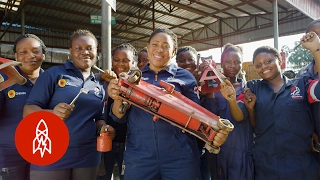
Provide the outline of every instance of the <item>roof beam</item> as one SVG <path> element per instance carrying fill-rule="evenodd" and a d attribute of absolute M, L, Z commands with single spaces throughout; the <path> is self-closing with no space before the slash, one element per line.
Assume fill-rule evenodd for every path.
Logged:
<path fill-rule="evenodd" d="M 49 9 L 54 10 L 59 12 L 63 12 L 69 14 L 71 14 L 84 17 L 88 17 L 88 15 L 84 13 L 77 12 L 66 9 L 60 8 L 56 8 L 51 6 L 47 6 L 39 3 L 35 3 L 34 1 L 30 1 L 28 4 L 29 7 L 29 5 L 32 6 L 39 7 L 45 9 Z"/>
<path fill-rule="evenodd" d="M 146 18 L 144 17 L 146 16 L 141 17 L 143 16 L 138 16 L 134 13 L 130 13 L 130 14 L 126 12 L 125 12 L 118 11 L 114 13 L 117 14 L 118 14 L 129 17 L 130 18 L 134 18 L 138 19 L 138 23 L 140 18 L 140 20 L 144 20 L 147 21 L 152 22 L 152 19 Z M 101 10 L 101 6 L 96 5 L 80 1 L 68 0 L 64 0 L 70 2 L 84 6 L 93 8 L 99 10 Z M 169 26 L 173 26 L 173 24 L 170 24 L 166 22 L 157 21 L 157 23 L 162 24 Z M 181 28 L 184 29 L 185 29 L 190 31 L 191 29 L 183 27 Z M 141 9 L 138 10 L 141 11 Z"/>
<path fill-rule="evenodd" d="M 214 10 L 217 11 L 220 9 L 213 7 L 210 6 L 210 7 L 206 4 L 198 0 L 193 0 L 190 2 L 198 4 L 203 6 Z M 232 17 L 235 17 L 233 14 L 226 12 L 223 13 L 226 14 Z"/>
<path fill-rule="evenodd" d="M 240 34 L 253 31 L 257 28 L 255 27 L 251 27 L 253 28 L 249 28 L 232 32 L 231 33 L 220 36 L 217 36 L 203 39 L 193 40 L 189 43 L 185 43 L 180 46 L 185 46 L 189 45 L 193 43 L 200 43 L 215 40 L 222 38 L 228 37 L 229 36 L 233 36 L 237 34 Z M 279 24 L 282 24 L 290 22 L 293 20 L 298 20 L 306 18 L 306 16 L 300 16 L 302 17 L 297 17 L 293 19 L 288 19 L 283 21 L 279 21 Z M 274 26 L 272 22 L 269 23 L 261 25 L 260 29 L 262 28 L 266 28 Z"/>
<path fill-rule="evenodd" d="M 287 11 L 289 10 L 280 4 L 278 3 L 277 2 L 278 8 L 280 8 L 285 11 Z M 274 0 L 266 0 L 269 2 L 270 2 L 272 5 Z"/>
<path fill-rule="evenodd" d="M 218 13 L 222 13 L 228 10 L 233 9 L 234 9 L 240 6 L 245 5 L 248 3 L 246 2 L 242 2 L 240 3 L 239 3 L 235 5 L 231 6 L 227 6 L 227 8 L 222 9 L 209 14 L 209 16 L 211 16 Z M 257 0 L 252 0 L 252 2 L 255 1 Z"/>
<path fill-rule="evenodd" d="M 43 18 L 53 20 L 59 22 L 65 22 L 66 24 L 70 24 L 79 25 L 79 27 L 85 27 L 83 26 L 89 27 L 93 29 L 95 29 L 101 25 L 89 24 L 83 24 L 82 22 L 78 22 L 65 19 L 57 18 L 50 16 L 43 16 L 43 14 L 41 18 Z M 38 14 L 30 13 L 24 13 L 28 16 L 31 16 L 35 18 L 39 18 L 39 15 Z M 144 36 L 145 34 L 134 32 L 130 32 L 130 34 L 136 34 L 134 35 Z M 54 28 L 58 30 L 61 28 Z M 120 33 L 123 31 L 119 31 Z"/>
<path fill-rule="evenodd" d="M 1 20 L 0 19 L 0 24 L 2 24 L 2 23 L 8 15 L 8 13 L 9 15 L 13 7 L 17 7 L 16 6 L 15 4 L 16 0 L 11 1 L 9 0 L 8 3 L 2 3 L 0 4 L 5 4 L 4 13 L 4 14 Z"/>
<path fill-rule="evenodd" d="M 39 7 L 41 7 L 47 9 L 53 9 L 53 10 L 67 13 L 76 15 L 84 17 L 88 17 L 88 15 L 83 13 L 77 12 L 73 12 L 66 9 L 58 8 L 54 8 L 39 4 L 38 3 L 30 2 L 28 5 Z M 117 21 L 117 24 L 121 24 L 131 26 L 135 28 L 140 28 L 147 29 L 153 31 L 153 28 L 152 27 L 142 26 L 147 23 L 135 24 L 129 23 L 122 21 Z M 115 30 L 113 31 L 121 31 L 122 33 L 122 30 L 113 29 Z M 181 36 L 181 34 L 177 33 L 177 35 Z M 133 35 L 136 32 L 132 32 Z M 147 34 L 142 34 L 145 35 Z M 138 25 L 140 26 L 137 26 Z M 131 34 L 131 31 L 130 32 Z"/>
<path fill-rule="evenodd" d="M 167 3 L 167 4 L 175 6 L 181 9 L 188 10 L 186 11 L 192 12 L 196 14 L 203 15 L 201 16 L 208 17 L 213 17 L 218 19 L 222 17 L 217 16 L 214 14 L 209 14 L 206 12 L 198 10 L 199 9 L 192 8 L 188 6 L 181 4 L 177 2 L 174 2 L 170 0 L 160 0 L 163 2 Z"/>
<path fill-rule="evenodd" d="M 11 21 L 9 25 L 5 30 L 0 37 L 0 40 L 3 38 L 6 33 L 10 28 L 15 20 L 21 13 L 22 9 L 24 9 L 24 8 L 28 2 L 28 0 L 24 0 L 20 5 L 17 12 L 14 17 Z"/>
<path fill-rule="evenodd" d="M 240 12 L 244 13 L 248 15 L 252 15 L 251 14 L 243 10 L 238 8 L 239 7 L 235 7 L 234 9 Z M 229 4 L 224 2 L 220 0 L 217 2 L 221 4 L 222 4 L 228 7 L 229 6 L 231 5 Z M 233 14 L 232 17 L 235 17 Z M 229 12 L 228 14 L 230 14 Z"/>
<path fill-rule="evenodd" d="M 129 2 L 126 0 L 117 0 L 117 2 L 118 2 L 132 6 L 142 9 L 144 9 L 148 11 L 152 11 L 151 12 L 153 11 L 152 8 L 146 7 L 133 3 Z M 187 21 L 189 20 L 189 19 L 179 16 L 171 14 L 172 13 L 168 13 L 161 11 L 155 9 L 155 11 L 154 9 L 155 13 L 157 13 L 169 16 L 180 19 Z M 196 23 L 203 25 L 203 26 L 207 24 L 197 21 L 193 21 Z"/>
<path fill-rule="evenodd" d="M 250 2 L 246 1 L 248 5 L 249 5 L 265 13 L 271 13 L 266 10 L 252 3 L 254 1 L 248 1 Z M 239 0 L 243 2 L 245 0 Z"/>

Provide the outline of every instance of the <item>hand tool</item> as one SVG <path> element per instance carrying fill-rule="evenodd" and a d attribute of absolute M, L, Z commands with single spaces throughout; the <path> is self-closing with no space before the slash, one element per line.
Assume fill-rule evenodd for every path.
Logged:
<path fill-rule="evenodd" d="M 83 88 L 81 88 L 79 92 L 76 96 L 72 101 L 70 104 L 71 105 L 73 105 L 80 95 L 81 93 L 88 94 L 89 92 L 90 91 Z"/>

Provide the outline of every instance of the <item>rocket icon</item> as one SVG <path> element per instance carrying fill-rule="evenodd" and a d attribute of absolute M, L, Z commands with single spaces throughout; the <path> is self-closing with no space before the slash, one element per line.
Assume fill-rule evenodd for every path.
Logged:
<path fill-rule="evenodd" d="M 47 151 L 50 155 L 51 153 L 51 141 L 48 135 L 48 129 L 47 125 L 43 119 L 41 119 L 37 125 L 36 130 L 35 137 L 33 141 L 33 154 L 34 154 L 38 151 L 40 151 L 41 159 L 44 155 L 45 151 Z"/>

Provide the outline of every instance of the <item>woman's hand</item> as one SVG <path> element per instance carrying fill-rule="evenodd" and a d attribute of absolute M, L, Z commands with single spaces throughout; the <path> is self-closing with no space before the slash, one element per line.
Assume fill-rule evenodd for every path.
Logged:
<path fill-rule="evenodd" d="M 195 78 L 198 83 L 201 78 L 202 74 L 202 73 L 199 69 L 195 69 L 192 73 Z"/>
<path fill-rule="evenodd" d="M 115 100 L 120 100 L 122 99 L 118 96 L 121 94 L 120 87 L 118 84 L 118 79 L 114 79 L 110 81 L 108 86 L 107 90 L 109 97 L 110 97 Z"/>
<path fill-rule="evenodd" d="M 215 136 L 213 141 L 213 145 L 217 147 L 220 147 L 226 140 L 228 136 L 229 132 L 228 132 L 225 130 L 220 129 L 216 135 Z"/>
<path fill-rule="evenodd" d="M 320 41 L 318 35 L 314 32 L 310 32 L 303 35 L 303 36 L 300 40 L 300 42 L 303 48 L 307 49 L 312 53 L 316 51 L 317 51 L 318 48 L 320 48 Z"/>
<path fill-rule="evenodd" d="M 53 113 L 58 116 L 63 120 L 67 119 L 71 112 L 75 106 L 74 105 L 70 105 L 66 103 L 60 103 L 56 105 L 53 110 Z"/>
<path fill-rule="evenodd" d="M 111 136 L 113 140 L 116 134 L 116 131 L 112 126 L 105 124 L 101 127 L 100 132 L 100 134 L 106 132 L 110 133 L 109 134 L 109 136 Z"/>
<path fill-rule="evenodd" d="M 223 97 L 228 101 L 236 101 L 236 92 L 232 84 L 229 80 L 225 80 L 225 82 L 220 83 L 220 91 Z"/>
<path fill-rule="evenodd" d="M 247 109 L 249 110 L 253 110 L 256 102 L 256 97 L 254 93 L 253 94 L 249 88 L 245 88 L 243 91 L 245 97 L 244 98 L 244 103 Z"/>
<path fill-rule="evenodd" d="M 109 82 L 113 79 L 117 79 L 117 77 L 116 73 L 111 70 L 105 70 L 105 73 L 103 73 L 100 75 L 100 79 L 105 81 Z"/>
<path fill-rule="evenodd" d="M 192 73 L 197 81 L 198 83 L 200 79 L 201 79 L 202 75 L 205 70 L 209 65 L 209 63 L 214 67 L 216 67 L 216 65 L 214 61 L 210 59 L 206 60 L 204 60 L 199 66 L 197 69 L 195 69 L 193 73 Z"/>

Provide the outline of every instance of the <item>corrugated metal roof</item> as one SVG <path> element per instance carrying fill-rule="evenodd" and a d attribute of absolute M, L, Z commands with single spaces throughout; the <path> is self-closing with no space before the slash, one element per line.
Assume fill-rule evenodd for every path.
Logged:
<path fill-rule="evenodd" d="M 138 49 L 142 48 L 146 43 L 154 28 L 165 27 L 173 30 L 179 36 L 179 46 L 191 45 L 199 51 L 221 46 L 227 42 L 237 44 L 256 39 L 262 39 L 272 35 L 272 14 L 273 8 L 272 4 L 273 0 L 166 0 L 117 0 L 117 11 L 111 14 L 116 17 L 116 24 L 112 26 L 112 47 L 124 42 L 129 42 L 136 45 Z M 0 5 L 4 5 L 21 8 L 18 12 L 3 13 L 2 22 L 7 22 L 6 25 L 2 25 L 0 29 L 2 38 L 0 42 L 12 43 L 20 33 L 19 27 L 7 27 L 11 23 L 16 26 L 21 24 L 21 9 L 24 9 L 25 15 L 25 24 L 29 27 L 33 28 L 25 31 L 31 31 L 45 39 L 47 46 L 52 47 L 67 48 L 67 38 L 71 32 L 79 28 L 83 28 L 91 30 L 97 37 L 101 37 L 101 25 L 90 24 L 90 14 L 101 14 L 101 0 L 56 0 L 52 1 L 44 0 L 26 0 L 19 6 L 12 5 L 9 0 L 1 0 Z M 279 24 L 280 35 L 298 33 L 304 31 L 304 26 L 298 25 L 302 21 L 307 23 L 312 20 L 302 13 L 285 0 L 278 0 L 279 18 Z M 0 9 L 0 12 L 5 12 L 5 9 Z M 288 25 L 295 27 L 286 28 Z"/>

